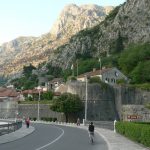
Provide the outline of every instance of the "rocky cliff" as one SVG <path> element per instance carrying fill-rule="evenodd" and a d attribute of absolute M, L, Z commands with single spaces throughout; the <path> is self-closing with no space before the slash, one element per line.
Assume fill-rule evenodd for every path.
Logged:
<path fill-rule="evenodd" d="M 105 17 L 113 8 L 114 7 L 103 7 L 96 5 L 84 5 L 78 6 L 74 4 L 69 4 L 71 5 L 67 5 L 61 13 L 59 17 L 55 23 L 54 24 L 50 32 L 50 33 L 58 38 L 65 38 L 70 37 L 80 31 L 80 30 L 92 27 L 97 24 L 101 22 Z"/>
<path fill-rule="evenodd" d="M 44 35 L 40 37 L 32 39 L 29 47 L 23 46 L 20 51 L 13 55 L 12 60 L 8 63 L 4 60 L 9 60 L 8 57 L 4 57 L 0 64 L 2 69 L 1 72 L 6 71 L 6 73 L 11 73 L 13 70 L 17 72 L 22 69 L 22 66 L 28 63 L 32 63 L 33 65 L 37 65 L 43 61 L 47 61 L 55 65 L 60 66 L 64 68 L 70 67 L 72 63 L 78 54 L 87 54 L 93 57 L 97 57 L 105 55 L 110 55 L 112 51 L 116 50 L 116 45 L 119 39 L 122 43 L 123 47 L 127 47 L 130 43 L 141 43 L 150 42 L 150 21 L 149 23 L 150 15 L 150 0 L 127 0 L 127 2 L 117 7 L 103 20 L 103 17 L 106 16 L 108 9 L 103 8 L 95 5 L 85 5 L 80 7 L 73 4 L 65 7 L 60 16 L 54 25 L 50 33 Z M 7 51 L 2 45 L 0 55 L 3 56 L 2 52 L 6 53 Z M 104 20 L 101 22 L 99 21 Z"/>
<path fill-rule="evenodd" d="M 72 63 L 72 62 L 76 57 L 77 54 L 88 54 L 94 57 L 98 57 L 104 55 L 108 55 L 113 51 L 115 50 L 118 39 L 121 39 L 123 46 L 125 47 L 132 43 L 141 43 L 150 42 L 150 24 L 149 20 L 150 16 L 150 1 L 148 0 L 127 0 L 127 2 L 115 8 L 109 16 L 107 16 L 105 20 L 98 25 L 90 29 L 86 29 L 81 31 L 71 38 L 69 42 L 67 44 L 56 49 L 54 54 L 50 56 L 49 60 L 52 64 L 56 65 L 60 65 L 64 67 L 65 68 L 69 67 Z"/>
<path fill-rule="evenodd" d="M 22 67 L 31 63 L 36 66 L 40 63 L 41 63 L 48 60 L 49 55 L 53 54 L 53 50 L 69 41 L 70 37 L 77 33 L 78 32 L 83 29 L 92 27 L 96 25 L 100 22 L 103 21 L 106 16 L 113 8 L 114 7 L 102 7 L 95 5 L 86 5 L 78 6 L 74 4 L 70 4 L 64 8 L 56 22 L 54 24 L 52 28 L 49 33 L 45 34 L 40 37 L 21 37 L 10 42 L 3 44 L 0 48 L 0 54 L 1 58 L 0 63 L 0 71 L 1 73 L 10 74 L 15 73 L 22 70 Z"/>

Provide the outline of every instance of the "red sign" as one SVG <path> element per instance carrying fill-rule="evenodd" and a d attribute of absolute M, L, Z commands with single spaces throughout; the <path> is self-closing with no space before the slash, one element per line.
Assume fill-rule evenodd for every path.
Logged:
<path fill-rule="evenodd" d="M 138 115 L 127 115 L 127 119 L 142 119 L 142 116 Z"/>

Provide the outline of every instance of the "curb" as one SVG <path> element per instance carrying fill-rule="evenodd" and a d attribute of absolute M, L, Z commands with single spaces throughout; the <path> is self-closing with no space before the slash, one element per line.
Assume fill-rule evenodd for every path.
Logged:
<path fill-rule="evenodd" d="M 18 140 L 19 139 L 29 135 L 35 131 L 35 128 L 31 126 L 30 127 L 28 130 L 24 124 L 22 127 L 23 128 L 21 128 L 18 130 L 14 132 L 11 132 L 11 133 L 0 136 L 0 144 L 3 144 Z"/>
<path fill-rule="evenodd" d="M 99 132 L 97 128 L 96 131 L 99 135 L 100 136 L 103 138 L 106 143 L 108 147 L 108 150 L 112 150 L 111 146 L 109 142 L 106 137 L 102 134 L 101 134 L 100 130 Z"/>

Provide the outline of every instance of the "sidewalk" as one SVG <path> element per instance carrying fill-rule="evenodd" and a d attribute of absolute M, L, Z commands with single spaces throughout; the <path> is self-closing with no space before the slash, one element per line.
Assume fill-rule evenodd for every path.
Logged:
<path fill-rule="evenodd" d="M 35 130 L 34 127 L 30 126 L 29 128 L 25 128 L 27 127 L 24 125 L 21 126 L 23 127 L 18 130 L 14 132 L 11 132 L 11 133 L 0 136 L 0 144 L 1 144 L 9 142 L 14 141 L 21 138 L 30 134 Z"/>
<path fill-rule="evenodd" d="M 112 132 L 114 131 L 98 128 L 96 128 L 96 131 L 104 138 L 108 145 L 109 149 L 110 150 L 150 150 L 150 148 L 146 148 L 143 146 L 139 144 L 132 141 L 131 141 L 125 137 L 122 136 L 122 135 Z"/>

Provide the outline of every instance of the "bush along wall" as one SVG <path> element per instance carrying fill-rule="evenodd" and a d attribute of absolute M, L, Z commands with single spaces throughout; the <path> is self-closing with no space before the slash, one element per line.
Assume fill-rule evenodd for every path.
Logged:
<path fill-rule="evenodd" d="M 150 123 L 146 123 L 130 122 L 117 122 L 116 125 L 116 131 L 121 134 L 127 137 L 132 140 L 142 144 L 148 147 L 150 147 Z"/>

